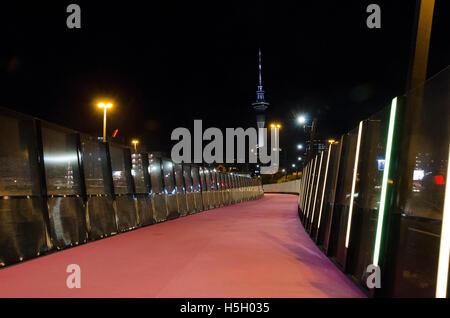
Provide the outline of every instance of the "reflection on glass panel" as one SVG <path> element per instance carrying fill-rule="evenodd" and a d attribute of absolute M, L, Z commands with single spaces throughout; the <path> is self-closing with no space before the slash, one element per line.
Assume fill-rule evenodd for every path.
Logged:
<path fill-rule="evenodd" d="M 0 115 L 0 146 L 2 151 L 0 151 L 0 196 L 27 195 L 37 195 L 39 190 L 38 185 L 39 180 L 37 175 L 38 171 L 35 160 L 36 156 L 34 152 L 34 145 L 35 137 L 33 133 L 33 127 L 31 121 L 20 120 L 7 116 Z"/>
<path fill-rule="evenodd" d="M 348 206 L 350 201 L 353 177 L 353 172 L 355 161 L 357 139 L 358 131 L 358 126 L 344 136 L 343 141 L 342 150 L 339 173 L 337 188 L 338 190 L 336 200 L 336 202 L 344 206 Z"/>
<path fill-rule="evenodd" d="M 361 143 L 361 149 L 359 157 L 358 174 L 355 195 L 355 206 L 373 211 L 379 209 L 382 181 L 385 159 L 387 132 L 387 126 L 390 107 L 386 107 L 381 111 L 370 117 L 370 119 L 364 122 L 364 126 Z"/>
<path fill-rule="evenodd" d="M 210 172 L 207 168 L 203 168 L 204 173 L 204 177 L 206 189 L 209 190 L 207 191 L 211 190 L 211 177 Z M 202 187 L 203 189 L 203 184 Z"/>
<path fill-rule="evenodd" d="M 54 130 L 43 126 L 42 131 L 44 160 L 47 188 L 47 193 L 50 195 L 77 195 L 81 194 L 80 185 L 78 159 L 76 144 L 76 135 Z"/>
<path fill-rule="evenodd" d="M 217 189 L 221 189 L 222 188 L 221 185 L 221 173 L 219 172 L 215 172 L 215 182 L 216 180 L 215 184 Z"/>
<path fill-rule="evenodd" d="M 175 187 L 173 175 L 173 164 L 171 161 L 167 160 L 163 160 L 163 176 L 165 188 L 167 193 L 175 193 L 176 190 Z"/>
<path fill-rule="evenodd" d="M 131 156 L 132 165 L 131 170 L 132 168 L 131 173 L 133 177 L 135 185 L 136 193 L 146 193 L 147 191 L 145 183 L 144 174 L 144 168 L 142 158 L 142 154 L 136 153 L 132 153 Z"/>
<path fill-rule="evenodd" d="M 128 183 L 126 175 L 125 160 L 125 154 L 124 149 L 110 144 L 110 152 L 112 172 L 113 182 L 114 186 L 114 190 L 116 194 L 124 194 L 128 193 Z"/>
<path fill-rule="evenodd" d="M 192 166 L 191 167 L 191 174 L 190 174 L 192 182 L 192 187 L 193 191 L 201 191 L 200 179 L 199 175 L 199 171 L 198 167 Z"/>
<path fill-rule="evenodd" d="M 221 188 L 226 188 L 225 175 L 226 174 L 220 173 L 219 172 L 220 178 L 220 184 Z"/>
<path fill-rule="evenodd" d="M 442 222 L 445 211 L 444 206 L 448 164 L 450 127 L 449 123 L 450 115 L 449 110 L 450 92 L 449 88 L 450 78 L 450 66 L 430 79 L 423 85 L 407 93 L 404 102 L 405 115 L 402 119 L 403 130 L 398 129 L 396 133 L 401 133 L 402 142 L 398 151 L 401 164 L 398 168 L 398 180 L 392 180 L 399 183 L 396 209 L 390 211 L 399 221 L 394 233 L 396 246 L 392 253 L 395 257 L 395 270 L 393 278 L 389 280 L 393 285 L 393 295 L 397 297 L 433 297 L 438 294 L 444 298 L 447 291 L 448 278 L 440 275 L 448 274 L 448 264 L 438 262 L 439 258 L 448 259 L 448 247 L 445 243 L 450 238 L 450 232 L 448 228 L 442 227 Z M 438 284 L 442 288 L 437 287 L 437 277 L 442 277 Z"/>
<path fill-rule="evenodd" d="M 184 183 L 183 168 L 182 164 L 175 164 L 173 165 L 174 169 L 175 183 L 176 183 L 177 191 L 178 192 L 184 193 L 185 191 Z"/>
<path fill-rule="evenodd" d="M 199 178 L 201 186 L 201 190 L 203 191 L 207 191 L 206 180 L 205 173 L 204 169 L 200 167 L 199 170 Z M 195 185 L 195 182 L 194 183 Z"/>
<path fill-rule="evenodd" d="M 191 167 L 187 165 L 183 165 L 183 171 L 184 181 L 187 193 L 188 192 L 192 192 L 194 191 L 194 187 L 192 182 L 191 171 Z M 192 169 L 192 175 L 194 172 L 192 167 Z M 198 177 L 196 181 L 197 183 L 198 181 Z"/>
<path fill-rule="evenodd" d="M 149 154 L 149 166 L 148 168 L 150 176 L 151 181 L 152 193 L 161 193 L 163 192 L 163 188 L 161 174 L 161 162 L 159 158 L 155 158 L 152 154 Z"/>
<path fill-rule="evenodd" d="M 408 149 L 402 149 L 402 153 L 408 153 L 408 162 L 403 177 L 408 181 L 403 188 L 402 197 L 402 205 L 403 213 L 407 215 L 438 220 L 442 220 L 442 212 L 445 193 L 445 182 L 447 174 L 449 139 L 449 108 L 450 92 L 449 88 L 450 76 L 450 68 L 447 68 L 429 81 L 422 87 L 408 93 L 406 97 L 407 106 L 410 110 L 411 115 L 408 119 L 408 136 L 410 140 Z"/>
<path fill-rule="evenodd" d="M 211 177 L 210 181 L 211 189 L 217 189 L 217 176 L 215 171 L 214 170 L 210 170 L 210 179 Z"/>
<path fill-rule="evenodd" d="M 87 194 L 104 194 L 109 192 L 106 188 L 104 175 L 106 166 L 106 155 L 104 149 L 100 143 L 92 138 L 84 137 L 81 144 L 83 156 L 83 162 L 85 181 Z"/>

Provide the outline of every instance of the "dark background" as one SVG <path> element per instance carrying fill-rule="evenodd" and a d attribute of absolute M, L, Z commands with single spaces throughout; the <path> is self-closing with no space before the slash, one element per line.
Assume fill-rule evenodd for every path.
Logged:
<path fill-rule="evenodd" d="M 147 150 L 171 152 L 170 132 L 178 126 L 192 128 L 194 119 L 203 119 L 203 127 L 255 127 L 255 116 L 251 104 L 254 100 L 257 83 L 257 48 L 262 47 L 264 89 L 271 105 L 267 112 L 267 123 L 274 121 L 282 123 L 281 147 L 287 150 L 289 164 L 297 158 L 295 144 L 305 141 L 306 135 L 295 122 L 296 115 L 304 112 L 317 117 L 319 134 L 324 138 L 337 137 L 357 125 L 359 121 L 386 106 L 393 97 L 405 93 L 405 84 L 412 46 L 412 34 L 416 1 L 297 1 L 220 1 L 198 2 L 148 1 L 144 2 L 124 1 L 84 1 L 32 2 L 16 1 L 12 4 L 1 3 L 0 106 L 39 117 L 78 130 L 100 136 L 102 132 L 102 113 L 96 106 L 96 101 L 103 98 L 114 100 L 114 107 L 108 115 L 108 134 L 119 128 L 118 140 L 127 144 L 133 136 L 139 138 Z M 448 65 L 449 50 L 444 1 L 436 0 L 428 72 L 430 77 Z M 67 29 L 66 24 L 66 6 L 74 2 L 81 6 L 81 29 Z M 366 8 L 372 2 L 381 6 L 381 29 L 367 29 L 366 24 Z"/>

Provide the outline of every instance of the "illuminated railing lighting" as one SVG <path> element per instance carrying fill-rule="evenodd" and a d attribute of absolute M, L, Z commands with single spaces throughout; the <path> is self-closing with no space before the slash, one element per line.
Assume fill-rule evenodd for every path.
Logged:
<path fill-rule="evenodd" d="M 326 190 L 327 178 L 329 163 L 331 151 L 332 144 L 330 142 L 327 158 L 326 168 L 325 171 L 324 180 L 322 192 L 320 208 L 319 209 L 319 213 L 317 229 L 319 230 L 320 227 L 321 217 L 323 206 L 325 191 Z"/>
<path fill-rule="evenodd" d="M 316 182 L 316 187 L 315 191 L 313 207 L 312 211 L 311 220 L 311 227 L 314 219 L 314 217 L 316 204 L 317 198 L 317 196 L 319 184 L 321 172 L 321 168 L 323 159 L 323 153 L 325 152 L 321 152 L 319 168 L 318 169 L 318 176 Z"/>
<path fill-rule="evenodd" d="M 375 242 L 374 248 L 373 265 L 378 266 L 380 252 L 382 231 L 384 215 L 385 211 L 386 199 L 388 180 L 388 173 L 389 173 L 393 139 L 395 124 L 395 120 L 397 105 L 397 98 L 392 99 L 388 130 L 385 160 L 385 164 L 383 173 L 382 184 L 382 188 L 380 198 L 380 202 L 378 214 L 377 226 Z"/>
<path fill-rule="evenodd" d="M 362 133 L 363 121 L 361 121 L 359 125 L 356 149 L 354 165 L 352 185 L 350 199 L 350 203 L 348 217 L 347 227 L 346 234 L 345 247 L 348 248 L 349 242 L 351 225 L 354 201 L 354 196 L 356 184 L 358 168 L 359 155 L 360 149 L 361 137 Z"/>
<path fill-rule="evenodd" d="M 450 186 L 448 186 L 450 181 L 450 144 L 449 146 L 449 157 L 447 163 L 447 171 L 446 184 L 443 214 L 441 233 L 439 256 L 437 276 L 436 295 L 437 298 L 446 298 L 447 296 L 448 273 L 449 267 L 450 245 Z"/>

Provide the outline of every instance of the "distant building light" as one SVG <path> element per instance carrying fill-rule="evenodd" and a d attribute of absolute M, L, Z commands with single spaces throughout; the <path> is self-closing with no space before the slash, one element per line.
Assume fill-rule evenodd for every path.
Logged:
<path fill-rule="evenodd" d="M 418 181 L 423 179 L 425 175 L 424 172 L 424 170 L 414 170 L 413 173 L 413 181 Z"/>
<path fill-rule="evenodd" d="M 436 184 L 439 185 L 443 185 L 445 184 L 444 177 L 441 175 L 438 175 L 434 176 Z"/>

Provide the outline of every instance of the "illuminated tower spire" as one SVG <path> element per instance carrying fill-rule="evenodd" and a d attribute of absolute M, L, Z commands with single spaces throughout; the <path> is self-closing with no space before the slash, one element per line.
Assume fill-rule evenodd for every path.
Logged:
<path fill-rule="evenodd" d="M 264 128 L 265 124 L 265 115 L 264 113 L 270 104 L 265 100 L 263 87 L 262 84 L 262 66 L 261 49 L 259 49 L 258 68 L 258 88 L 256 92 L 256 100 L 252 105 L 256 113 L 257 125 L 258 128 Z"/>

